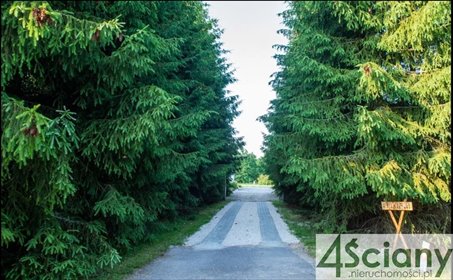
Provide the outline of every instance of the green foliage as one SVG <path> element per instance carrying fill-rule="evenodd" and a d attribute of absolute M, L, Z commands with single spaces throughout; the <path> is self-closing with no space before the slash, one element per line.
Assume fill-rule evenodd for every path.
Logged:
<path fill-rule="evenodd" d="M 325 218 L 320 226 L 327 232 L 361 228 L 366 220 L 385 215 L 379 206 L 382 200 L 408 200 L 416 202 L 418 210 L 442 213 L 438 218 L 444 222 L 430 228 L 423 227 L 423 219 L 404 228 L 409 232 L 442 232 L 449 228 L 450 220 L 444 212 L 432 209 L 450 207 L 451 159 L 451 87 L 451 4 L 447 2 L 357 2 L 335 1 L 331 2 L 291 2 L 289 9 L 282 14 L 287 29 L 279 31 L 289 38 L 288 46 L 276 46 L 285 53 L 275 56 L 282 70 L 276 73 L 272 83 L 277 95 L 270 112 L 262 118 L 271 133 L 265 139 L 266 150 L 265 160 L 268 173 L 286 200 L 322 213 Z"/>
<path fill-rule="evenodd" d="M 6 279 L 75 279 L 88 278 L 101 268 L 113 266 L 121 261 L 121 256 L 132 245 L 149 240 L 161 221 L 192 213 L 197 207 L 224 199 L 224 187 L 237 167 L 237 154 L 242 144 L 231 125 L 237 114 L 237 96 L 227 95 L 226 86 L 234 80 L 219 40 L 221 33 L 201 2 L 140 2 L 82 1 L 71 2 L 19 1 L 3 1 L 2 5 L 2 199 L 2 229 L 1 234 L 2 270 Z"/>
<path fill-rule="evenodd" d="M 112 268 L 107 267 L 99 271 L 98 275 L 92 278 L 99 280 L 121 280 L 131 274 L 137 269 L 142 267 L 148 264 L 155 259 L 161 256 L 172 246 L 183 244 L 187 237 L 195 233 L 204 224 L 208 223 L 211 218 L 222 208 L 229 202 L 222 201 L 210 205 L 200 210 L 195 217 L 191 216 L 181 217 L 171 221 L 165 221 L 161 222 L 156 230 L 152 234 L 152 238 L 148 241 L 138 245 L 133 248 L 124 255 L 120 264 Z"/>
<path fill-rule="evenodd" d="M 270 180 L 269 175 L 261 174 L 260 174 L 257 179 L 257 184 L 260 185 L 273 185 L 273 182 Z"/>
<path fill-rule="evenodd" d="M 253 153 L 243 152 L 240 157 L 241 159 L 240 166 L 238 171 L 235 175 L 235 180 L 240 183 L 252 183 L 257 181 L 260 175 L 264 173 L 264 167 L 261 159 L 256 157 Z"/>

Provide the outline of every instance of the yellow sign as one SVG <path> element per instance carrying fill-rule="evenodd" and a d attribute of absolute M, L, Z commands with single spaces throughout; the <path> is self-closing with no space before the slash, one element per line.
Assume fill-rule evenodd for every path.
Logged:
<path fill-rule="evenodd" d="M 382 203 L 381 201 L 382 210 L 390 210 L 409 211 L 413 211 L 413 207 L 412 202 L 405 202 L 407 201 L 401 202 L 393 202 L 383 201 Z"/>
<path fill-rule="evenodd" d="M 413 211 L 413 207 L 412 202 L 407 202 L 406 199 L 404 201 L 396 202 L 383 201 L 381 202 L 382 210 L 384 210 L 388 211 L 391 219 L 395 227 L 396 231 L 395 240 L 394 238 L 393 247 L 394 249 L 398 238 L 399 236 L 401 240 L 406 248 L 407 248 L 406 242 L 405 241 L 403 235 L 400 234 L 401 232 L 403 222 L 406 210 L 407 211 Z M 394 213 L 391 211 L 400 211 L 400 216 L 399 214 L 398 221 Z"/>

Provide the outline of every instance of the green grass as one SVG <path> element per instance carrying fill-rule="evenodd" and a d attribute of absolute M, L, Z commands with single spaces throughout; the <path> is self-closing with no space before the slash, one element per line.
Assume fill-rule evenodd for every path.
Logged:
<path fill-rule="evenodd" d="M 96 279 L 99 280 L 119 280 L 124 279 L 128 276 L 135 270 L 144 266 L 158 257 L 164 255 L 171 245 L 182 245 L 186 238 L 194 233 L 204 224 L 210 221 L 211 218 L 222 208 L 229 202 L 225 201 L 221 201 L 202 209 L 198 214 L 179 220 L 163 223 L 163 229 L 156 233 L 154 233 L 152 241 L 147 242 L 137 246 L 128 251 L 127 254 L 122 256 L 122 262 L 112 268 L 104 269 Z"/>
<path fill-rule="evenodd" d="M 298 238 L 303 245 L 306 251 L 310 256 L 315 257 L 316 249 L 315 243 L 316 241 L 316 230 L 314 229 L 313 222 L 310 218 L 310 215 L 308 211 L 299 209 L 291 206 L 281 201 L 277 200 L 278 201 L 273 201 L 274 206 L 275 206 L 280 214 L 287 224 L 292 233 Z"/>

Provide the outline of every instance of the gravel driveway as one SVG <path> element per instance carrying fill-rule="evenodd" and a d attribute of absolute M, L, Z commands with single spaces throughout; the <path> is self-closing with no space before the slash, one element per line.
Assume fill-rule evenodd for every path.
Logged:
<path fill-rule="evenodd" d="M 288 228 L 270 201 L 277 199 L 271 188 L 264 188 L 242 188 L 235 191 L 230 197 L 231 202 L 216 214 L 209 223 L 200 228 L 198 232 L 188 238 L 184 246 L 172 248 L 163 256 L 133 274 L 129 279 L 255 279 L 315 279 L 313 260 L 300 249 L 300 245 L 297 238 L 289 232 Z"/>

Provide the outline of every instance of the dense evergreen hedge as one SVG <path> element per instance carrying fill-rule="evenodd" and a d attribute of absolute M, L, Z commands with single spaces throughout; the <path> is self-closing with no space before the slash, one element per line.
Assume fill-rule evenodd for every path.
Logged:
<path fill-rule="evenodd" d="M 133 244 L 150 238 L 159 221 L 190 212 L 198 206 L 223 199 L 225 188 L 236 167 L 236 154 L 242 144 L 231 125 L 237 113 L 237 97 L 228 94 L 225 87 L 234 80 L 219 40 L 221 32 L 214 21 L 207 16 L 206 7 L 200 2 L 97 1 L 25 2 L 3 1 L 1 50 L 2 66 L 2 156 L 1 223 L 2 272 L 9 279 L 80 279 L 94 274 L 100 268 L 121 262 L 121 252 Z"/>
<path fill-rule="evenodd" d="M 432 1 L 392 2 L 358 1 L 300 2 L 294 1 L 282 15 L 287 28 L 280 31 L 289 38 L 289 45 L 276 47 L 284 53 L 275 55 L 282 71 L 277 72 L 272 83 L 277 95 L 268 114 L 262 118 L 271 133 L 265 139 L 267 169 L 278 190 L 288 201 L 321 213 L 320 227 L 329 232 L 365 227 L 374 231 L 389 231 L 382 225 L 391 225 L 385 213 L 380 208 L 380 200 L 406 200 L 414 201 L 416 211 L 409 215 L 405 230 L 415 232 L 439 232 L 450 230 L 451 177 L 451 6 L 449 2 Z"/>

